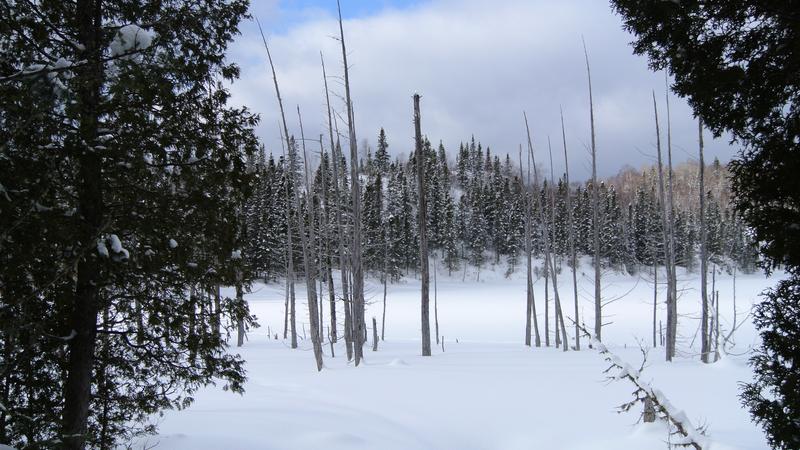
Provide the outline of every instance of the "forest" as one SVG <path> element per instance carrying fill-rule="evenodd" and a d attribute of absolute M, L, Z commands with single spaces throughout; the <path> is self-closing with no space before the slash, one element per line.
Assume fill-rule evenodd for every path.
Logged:
<path fill-rule="evenodd" d="M 493 127 L 524 137 L 517 149 L 483 136 L 477 119 L 456 146 L 444 138 L 433 90 L 392 105 L 383 125 L 367 129 L 354 110 L 379 91 L 358 92 L 370 75 L 353 79 L 351 71 L 377 65 L 355 53 L 391 30 L 416 28 L 421 14 L 434 14 L 433 24 L 449 24 L 448 1 L 360 10 L 351 3 L 325 2 L 321 14 L 278 15 L 287 25 L 261 22 L 264 3 L 244 0 L 74 1 L 0 0 L 0 450 L 164 448 L 395 449 L 641 448 L 798 449 L 798 291 L 798 164 L 797 12 L 789 6 L 748 1 L 679 2 L 616 0 L 602 10 L 631 42 L 634 55 L 663 77 L 632 114 L 598 92 L 598 81 L 620 76 L 610 62 L 593 56 L 606 47 L 577 33 L 581 51 L 569 50 L 579 69 L 558 76 L 579 80 L 565 90 L 543 87 L 578 102 L 582 123 L 566 125 L 562 108 L 554 139 L 522 105 L 516 122 L 492 120 Z M 633 163 L 636 148 L 612 149 L 596 138 L 622 133 L 603 120 L 614 113 L 619 124 L 637 115 L 636 137 L 652 148 L 645 164 Z M 300 58 L 286 49 L 328 45 L 297 38 L 296 29 L 316 37 L 309 22 L 331 35 L 335 56 L 314 51 L 312 76 L 289 67 Z M 494 12 L 515 16 L 529 4 L 508 0 L 508 8 L 474 11 L 486 2 L 464 2 L 471 26 Z M 722 141 L 736 158 L 706 162 L 707 144 Z M 258 65 L 258 82 L 235 91 L 247 65 Z M 302 110 L 295 98 L 313 90 L 319 110 Z M 398 116 L 414 140 L 386 133 Z M 279 139 L 269 138 L 262 127 L 266 117 L 277 118 Z M 585 155 L 587 166 L 570 177 L 570 156 Z M 599 175 L 599 162 L 617 158 L 616 175 Z M 518 84 L 504 101 L 513 105 L 530 84 Z M 560 49 L 530 45 L 530 53 L 560 53 Z M 366 23 L 374 19 L 380 34 L 369 36 Z M 541 32 L 523 23 L 519 36 Z M 262 112 L 251 107 L 266 97 L 270 103 Z M 680 113 L 692 128 L 674 127 Z M 570 9 L 563 24 L 581 18 Z M 483 54 L 506 49 L 511 38 Z"/>

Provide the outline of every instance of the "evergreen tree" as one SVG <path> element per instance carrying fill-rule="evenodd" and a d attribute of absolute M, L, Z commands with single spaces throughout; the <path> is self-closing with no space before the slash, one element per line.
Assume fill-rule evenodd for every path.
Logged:
<path fill-rule="evenodd" d="M 226 106 L 229 95 L 224 86 L 235 78 L 239 69 L 225 62 L 225 50 L 247 10 L 247 1 L 207 1 L 201 7 L 178 1 L 149 2 L 80 0 L 73 2 L 7 2 L 0 6 L 2 44 L 0 102 L 1 161 L 0 230 L 4 231 L 0 265 L 0 348 L 4 349 L 0 391 L 26 394 L 10 396 L 0 412 L 0 442 L 36 448 L 58 440 L 62 449 L 109 448 L 137 432 L 154 430 L 144 422 L 150 414 L 169 408 L 188 406 L 196 389 L 218 379 L 239 393 L 244 379 L 243 360 L 225 351 L 229 322 L 220 320 L 224 314 L 234 321 L 250 321 L 246 304 L 237 298 L 214 302 L 209 293 L 217 284 L 243 285 L 250 276 L 244 258 L 243 209 L 253 177 L 245 168 L 258 148 L 252 131 L 257 119 L 247 111 Z M 43 54 L 53 58 L 41 66 Z"/>

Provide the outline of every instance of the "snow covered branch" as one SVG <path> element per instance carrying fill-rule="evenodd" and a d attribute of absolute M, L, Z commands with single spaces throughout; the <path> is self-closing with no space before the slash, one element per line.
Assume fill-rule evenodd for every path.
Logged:
<path fill-rule="evenodd" d="M 604 373 L 615 373 L 609 377 L 614 380 L 628 379 L 636 388 L 633 394 L 636 398 L 632 401 L 619 406 L 621 411 L 627 411 L 638 402 L 651 405 L 656 415 L 676 429 L 675 434 L 680 437 L 678 442 L 670 443 L 675 446 L 694 448 L 696 450 L 702 450 L 709 447 L 708 438 L 704 435 L 704 431 L 693 426 L 685 412 L 675 407 L 662 392 L 641 379 L 641 375 L 646 359 L 646 351 L 642 350 L 645 357 L 639 369 L 634 368 L 617 355 L 612 352 L 599 340 L 594 337 L 584 326 L 578 325 L 582 333 L 591 340 L 592 346 L 611 364 Z"/>

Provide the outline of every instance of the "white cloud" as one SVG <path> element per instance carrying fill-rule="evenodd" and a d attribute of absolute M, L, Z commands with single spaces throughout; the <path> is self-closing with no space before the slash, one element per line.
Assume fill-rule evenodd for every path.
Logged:
<path fill-rule="evenodd" d="M 651 93 L 654 89 L 663 115 L 664 75 L 649 72 L 645 59 L 633 56 L 628 42 L 632 40 L 605 2 L 594 0 L 547 1 L 539 0 L 435 0 L 406 10 L 388 9 L 375 15 L 344 21 L 358 136 L 374 143 L 380 127 L 385 127 L 393 154 L 407 153 L 413 146 L 411 96 L 415 92 L 422 94 L 422 129 L 432 142 L 442 141 L 453 159 L 459 143 L 473 135 L 495 153 L 516 155 L 518 144 L 526 141 L 522 111 L 528 111 L 536 146 L 544 159 L 548 134 L 558 149 L 555 169 L 562 170 L 559 107 L 564 108 L 571 168 L 575 177 L 587 177 L 590 166 L 587 150 L 589 139 L 588 96 L 581 36 L 585 36 L 592 68 L 597 126 L 598 162 L 600 174 L 611 175 L 626 164 L 636 167 L 651 161 L 655 143 Z M 326 131 L 326 118 L 319 52 L 324 52 L 335 109 L 343 112 L 341 80 L 341 51 L 333 37 L 339 33 L 335 18 L 317 9 L 269 39 L 292 133 L 300 134 L 294 105 L 301 105 L 307 138 Z M 259 133 L 268 149 L 280 152 L 278 129 L 279 116 L 270 73 L 258 31 L 251 23 L 243 25 L 243 34 L 232 48 L 230 58 L 242 65 L 242 79 L 232 87 L 235 102 L 247 105 L 262 116 Z M 675 160 L 680 161 L 696 155 L 696 125 L 685 102 L 671 98 Z M 726 162 L 735 152 L 724 141 L 707 144 L 708 160 L 716 156 Z M 273 2 L 266 2 L 265 11 L 281 16 Z"/>

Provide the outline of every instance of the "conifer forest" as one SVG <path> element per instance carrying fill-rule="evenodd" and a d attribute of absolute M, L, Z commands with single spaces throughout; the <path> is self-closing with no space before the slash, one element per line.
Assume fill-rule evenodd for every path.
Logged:
<path fill-rule="evenodd" d="M 800 450 L 800 239 L 800 157 L 800 3 L 793 1 L 713 0 L 531 0 L 297 0 L 0 0 L 0 450 L 168 449 L 397 450 L 591 449 Z"/>

